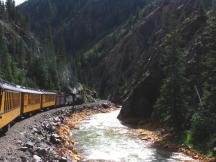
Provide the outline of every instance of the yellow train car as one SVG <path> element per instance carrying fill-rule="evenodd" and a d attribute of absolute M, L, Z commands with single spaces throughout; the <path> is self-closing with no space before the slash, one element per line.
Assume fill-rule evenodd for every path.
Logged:
<path fill-rule="evenodd" d="M 31 90 L 27 90 L 27 89 L 23 91 L 22 96 L 22 109 L 21 113 L 27 113 L 38 110 L 42 108 L 42 93 L 41 91 Z"/>
<path fill-rule="evenodd" d="M 14 85 L 10 85 L 6 83 L 0 83 L 0 129 L 1 129 L 10 123 L 19 116 L 20 116 L 21 112 L 21 93 L 19 87 L 18 87 Z"/>
<path fill-rule="evenodd" d="M 42 99 L 42 108 L 53 107 L 56 105 L 56 96 L 57 94 L 53 92 L 45 92 L 44 94 L 43 92 Z"/>
<path fill-rule="evenodd" d="M 63 94 L 57 94 L 56 97 L 56 99 L 55 103 L 56 107 L 65 105 L 65 95 Z"/>
<path fill-rule="evenodd" d="M 40 90 L 36 90 L 19 86 L 18 85 L 14 85 L 4 82 L 0 80 L 0 129 L 4 128 L 8 128 L 6 126 L 16 119 L 18 117 L 24 114 L 26 114 L 44 108 L 51 107 L 55 108 L 57 100 L 59 104 L 63 104 L 63 96 L 61 96 L 61 100 L 57 99 L 57 93 L 51 92 L 45 92 Z"/>

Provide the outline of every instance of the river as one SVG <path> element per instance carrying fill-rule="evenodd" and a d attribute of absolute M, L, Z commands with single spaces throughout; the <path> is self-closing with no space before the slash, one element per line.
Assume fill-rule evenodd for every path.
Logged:
<path fill-rule="evenodd" d="M 131 133 L 130 128 L 121 124 L 117 117 L 119 110 L 108 113 L 103 113 L 91 116 L 89 119 L 82 121 L 78 123 L 79 129 L 72 130 L 72 137 L 76 142 L 75 146 L 81 156 L 83 161 L 94 161 L 99 160 L 104 161 L 127 162 L 144 162 L 161 161 L 168 162 L 179 161 L 192 160 L 191 158 L 183 154 L 174 152 L 170 152 L 166 150 L 160 149 L 152 145 L 152 143 L 145 141 L 139 139 L 138 136 Z"/>

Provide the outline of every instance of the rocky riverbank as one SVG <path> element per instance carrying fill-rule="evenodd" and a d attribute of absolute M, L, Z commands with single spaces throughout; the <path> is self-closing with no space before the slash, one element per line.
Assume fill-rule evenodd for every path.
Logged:
<path fill-rule="evenodd" d="M 62 157 L 67 157 L 67 160 L 71 161 L 74 160 L 80 160 L 81 157 L 79 155 L 74 146 L 75 144 L 74 140 L 72 138 L 71 130 L 74 129 L 79 129 L 76 124 L 76 123 L 89 117 L 95 114 L 100 113 L 106 113 L 112 111 L 114 111 L 116 108 L 110 103 L 108 104 L 101 104 L 102 108 L 93 107 L 89 105 L 86 107 L 85 107 L 84 111 L 78 111 L 72 114 L 66 118 L 66 123 L 64 123 L 58 128 L 58 132 L 59 136 L 62 140 L 61 144 L 59 146 L 58 150 L 58 154 Z"/>
<path fill-rule="evenodd" d="M 63 149 L 67 148 L 68 150 L 73 150 L 72 146 L 70 149 L 68 145 L 73 143 L 65 143 L 68 141 L 62 135 L 65 133 L 62 130 L 66 124 L 67 126 L 72 114 L 77 114 L 76 117 L 81 119 L 85 116 L 78 116 L 81 115 L 79 112 L 85 112 L 89 115 L 94 112 L 100 112 L 109 108 L 113 105 L 107 101 L 99 101 L 94 103 L 71 107 L 65 107 L 44 112 L 39 113 L 35 115 L 30 118 L 16 122 L 16 123 L 5 135 L 0 138 L 1 147 L 0 156 L 0 161 L 9 162 L 25 162 L 60 161 L 72 161 L 72 155 L 74 156 L 74 159 L 77 159 L 76 154 L 69 154 Z"/>
<path fill-rule="evenodd" d="M 162 128 L 160 124 L 156 123 L 148 122 L 144 121 L 146 122 L 141 122 L 135 126 L 137 127 L 135 128 L 134 128 L 130 131 L 138 133 L 140 139 L 152 142 L 152 144 L 156 145 L 158 147 L 164 148 L 164 149 L 177 152 L 182 153 L 190 157 L 192 157 L 195 161 L 210 162 L 215 162 L 216 160 L 215 158 L 206 157 L 198 152 L 193 150 L 187 146 L 185 145 L 178 145 L 173 143 L 174 136 L 166 128 Z"/>

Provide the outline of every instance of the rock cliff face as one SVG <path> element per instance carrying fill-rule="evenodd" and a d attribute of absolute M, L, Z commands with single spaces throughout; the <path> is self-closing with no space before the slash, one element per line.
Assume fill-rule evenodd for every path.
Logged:
<path fill-rule="evenodd" d="M 200 60 L 204 57 L 205 53 L 200 56 L 196 56 L 199 55 L 195 49 L 200 48 L 197 45 L 197 41 L 200 37 L 199 33 L 205 32 L 205 26 L 209 26 L 206 23 L 208 18 L 201 14 L 203 13 L 199 10 L 200 4 L 198 1 L 178 1 L 174 4 L 170 3 L 161 5 L 148 15 L 145 19 L 144 25 L 141 25 L 139 29 L 144 32 L 139 35 L 145 37 L 145 34 L 149 34 L 151 35 L 146 37 L 149 38 L 147 48 L 141 55 L 142 57 L 149 54 L 149 62 L 143 62 L 139 68 L 143 74 L 147 73 L 149 75 L 141 75 L 135 80 L 139 81 L 131 88 L 130 87 L 130 92 L 123 104 L 123 108 L 119 117 L 124 120 L 129 118 L 144 119 L 148 119 L 152 117 L 155 110 L 154 109 L 155 102 L 157 99 L 160 93 L 159 93 L 162 81 L 164 75 L 162 69 L 164 65 L 162 60 L 163 58 L 163 52 L 161 51 L 165 46 L 169 46 L 164 43 L 169 35 L 172 31 L 176 31 L 180 35 L 181 43 L 181 47 L 183 50 L 185 55 L 187 72 L 187 77 L 189 78 L 190 82 L 191 91 L 189 92 L 192 96 L 190 102 L 194 104 L 190 104 L 193 112 L 197 108 L 199 103 L 195 90 L 192 89 L 195 85 L 199 87 L 199 91 L 201 89 L 203 80 L 202 81 L 201 76 L 195 69 L 200 66 Z M 171 28 L 167 28 L 167 24 L 174 23 Z M 172 19 L 171 15 L 176 15 L 175 20 Z M 143 41 L 143 47 L 147 44 Z M 151 22 L 149 26 L 147 26 L 149 21 Z M 146 65 L 149 67 L 145 69 Z M 136 64 L 131 66 L 137 66 Z"/>
<path fill-rule="evenodd" d="M 142 69 L 143 73 L 148 73 L 148 76 L 145 77 L 141 76 L 136 80 L 141 80 L 137 84 L 130 89 L 130 93 L 128 97 L 125 102 L 119 118 L 123 119 L 132 118 L 138 118 L 144 119 L 152 117 L 153 107 L 155 102 L 159 95 L 160 85 L 161 85 L 161 81 L 163 74 L 161 70 L 162 66 L 159 61 L 161 53 L 160 48 L 165 40 L 167 35 L 172 31 L 167 30 L 163 25 L 167 24 L 166 20 L 168 20 L 170 15 L 175 14 L 179 10 L 181 14 L 180 8 L 181 6 L 169 4 L 168 5 L 164 4 L 166 5 L 161 6 L 151 13 L 150 17 L 148 17 L 152 23 L 148 26 L 146 28 L 151 30 L 156 29 L 151 32 L 147 31 L 144 26 L 140 26 L 140 30 L 145 31 L 139 35 L 144 35 L 144 33 L 149 34 L 149 32 L 151 36 L 146 38 L 154 37 L 150 40 L 147 41 L 151 43 L 147 47 L 148 50 L 143 54 L 147 53 L 150 54 L 149 59 L 149 63 L 143 63 L 140 69 Z M 180 25 L 183 20 L 179 14 L 176 24 Z M 146 69 L 142 68 L 149 64 L 153 64 Z M 148 21 L 144 22 L 147 26 Z M 174 27 L 178 29 L 178 26 Z"/>

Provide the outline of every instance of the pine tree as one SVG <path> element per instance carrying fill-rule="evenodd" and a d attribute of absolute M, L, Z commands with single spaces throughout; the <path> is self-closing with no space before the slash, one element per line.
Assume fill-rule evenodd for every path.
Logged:
<path fill-rule="evenodd" d="M 202 103 L 199 108 L 197 113 L 193 116 L 193 125 L 192 123 L 193 129 L 193 134 L 195 141 L 204 142 L 204 141 L 209 139 L 211 135 L 216 137 L 216 111 L 215 107 L 216 103 L 216 89 L 215 85 L 216 81 L 216 75 L 215 77 L 216 71 L 216 50 L 212 50 L 208 52 L 208 57 L 206 61 L 206 71 L 204 74 L 205 78 L 204 89 L 203 87 L 204 94 L 202 99 Z"/>
<path fill-rule="evenodd" d="M 13 79 L 11 66 L 12 64 L 11 57 L 8 52 L 8 48 L 5 42 L 3 33 L 3 29 L 0 29 L 0 67 L 1 75 L 2 79 L 9 80 L 7 81 L 12 81 Z"/>
<path fill-rule="evenodd" d="M 0 19 L 4 19 L 2 20 L 6 19 L 6 14 L 4 2 L 0 0 Z"/>
<path fill-rule="evenodd" d="M 0 57 L 1 62 L 0 69 L 1 67 L 2 77 L 2 78 L 6 80 L 11 82 L 13 81 L 12 68 L 12 63 L 11 56 L 9 55 L 7 47 L 3 41 L 3 44 L 0 43 L 0 53 L 1 59 Z"/>
<path fill-rule="evenodd" d="M 215 109 L 216 101 L 216 89 L 215 85 L 216 81 L 216 51 L 215 47 L 216 41 L 216 19 L 213 12 L 208 22 L 208 27 L 206 30 L 206 34 L 202 36 L 205 37 L 205 42 L 207 42 L 207 44 L 205 44 L 205 52 L 206 50 L 205 56 L 202 63 L 203 68 L 202 75 L 204 83 L 203 84 L 203 93 L 202 102 L 197 112 L 194 114 L 192 122 L 192 130 L 193 134 L 194 142 L 199 142 L 200 144 L 205 143 L 205 145 L 211 145 L 207 148 L 211 148 L 216 141 L 216 107 Z"/>
<path fill-rule="evenodd" d="M 163 58 L 165 62 L 164 63 L 163 71 L 165 75 L 165 77 L 162 84 L 160 92 L 160 96 L 157 101 L 155 106 L 155 110 L 154 114 L 162 121 L 166 123 L 172 127 L 178 130 L 182 129 L 184 127 L 185 115 L 186 109 L 188 105 L 187 100 L 186 92 L 187 86 L 187 81 L 185 77 L 184 78 L 185 67 L 183 54 L 182 50 L 178 47 L 178 40 L 177 35 L 178 34 L 174 33 L 169 36 L 168 40 L 168 44 L 165 48 L 164 58 Z"/>
<path fill-rule="evenodd" d="M 6 7 L 9 20 L 14 20 L 15 22 L 16 18 L 16 12 L 15 1 L 13 0 L 7 0 L 6 3 Z"/>
<path fill-rule="evenodd" d="M 59 64 L 63 63 L 64 64 L 65 63 L 67 59 L 66 60 L 66 55 L 65 42 L 63 36 L 61 36 L 58 42 L 57 41 L 58 46 L 56 54 L 56 57 Z"/>
<path fill-rule="evenodd" d="M 17 57 L 16 60 L 18 64 L 18 66 L 22 69 L 24 69 L 26 65 L 26 53 L 25 49 L 24 42 L 23 40 L 19 40 L 17 43 L 16 51 L 15 52 Z"/>

